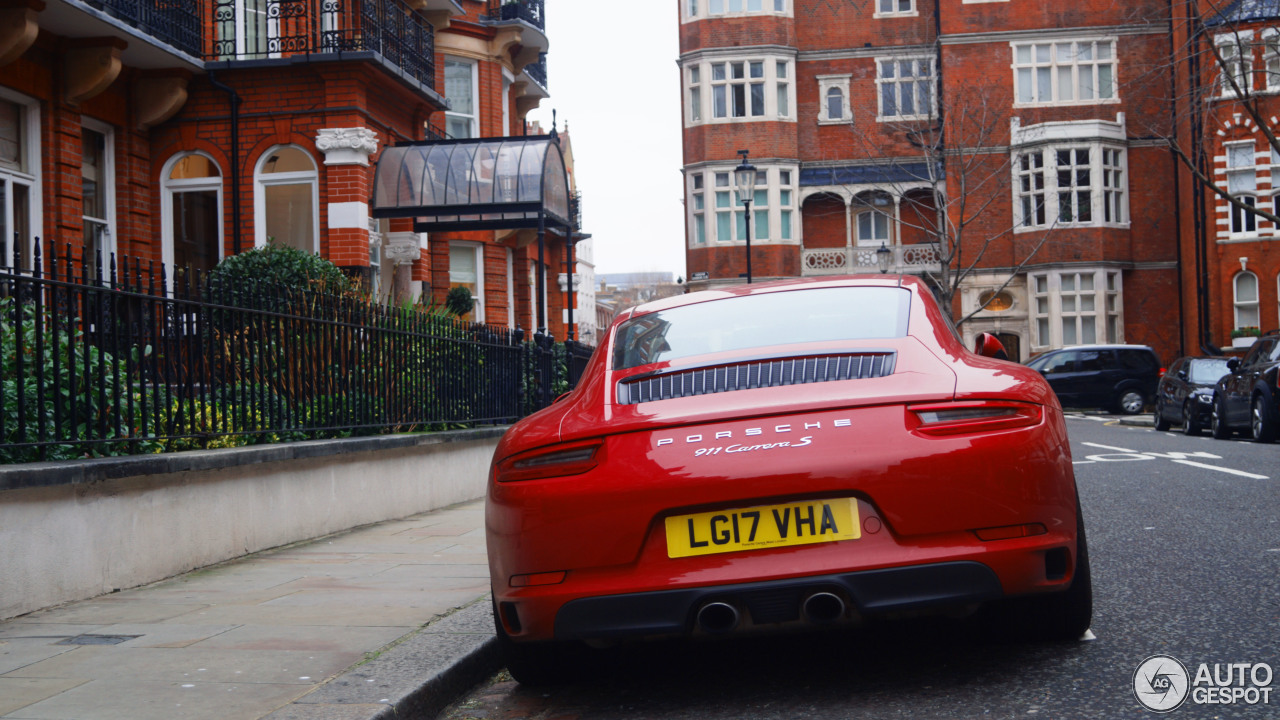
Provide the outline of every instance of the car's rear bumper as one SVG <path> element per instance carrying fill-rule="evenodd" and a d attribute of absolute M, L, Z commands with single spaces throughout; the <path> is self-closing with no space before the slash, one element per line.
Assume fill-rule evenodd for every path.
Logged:
<path fill-rule="evenodd" d="M 802 605 L 806 599 L 818 593 L 832 593 L 854 607 L 860 615 L 911 610 L 961 606 L 999 598 L 1003 595 L 999 580 L 991 569 L 978 562 L 952 562 L 921 566 L 875 570 L 780 580 L 584 598 L 571 601 L 561 607 L 555 618 L 555 637 L 559 640 L 585 640 L 693 633 L 697 611 L 709 603 L 726 603 L 738 609 L 746 621 L 759 625 L 800 621 L 804 616 Z"/>

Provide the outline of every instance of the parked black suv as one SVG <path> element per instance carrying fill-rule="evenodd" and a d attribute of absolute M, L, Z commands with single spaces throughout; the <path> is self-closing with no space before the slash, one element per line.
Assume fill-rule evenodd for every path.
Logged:
<path fill-rule="evenodd" d="M 1212 433 L 1215 438 L 1227 438 L 1235 431 L 1248 431 L 1256 442 L 1270 442 L 1276 439 L 1280 420 L 1280 393 L 1277 376 L 1280 372 L 1280 331 L 1273 330 L 1258 339 L 1242 361 L 1233 358 L 1227 362 L 1230 372 L 1219 380 L 1215 388 L 1212 419 Z"/>
<path fill-rule="evenodd" d="M 1154 406 L 1154 428 L 1159 431 L 1167 431 L 1171 425 L 1181 423 L 1185 434 L 1194 436 L 1210 425 L 1214 392 L 1217 381 L 1229 372 L 1228 359 L 1221 357 L 1183 357 L 1172 363 L 1159 382 Z"/>
<path fill-rule="evenodd" d="M 1131 415 L 1142 411 L 1146 403 L 1154 399 L 1157 385 L 1163 370 L 1155 353 L 1149 346 L 1129 345 L 1091 345 L 1070 347 L 1045 353 L 1031 360 L 1028 366 L 1041 372 L 1057 394 L 1060 402 L 1065 407 L 1104 408 Z"/>

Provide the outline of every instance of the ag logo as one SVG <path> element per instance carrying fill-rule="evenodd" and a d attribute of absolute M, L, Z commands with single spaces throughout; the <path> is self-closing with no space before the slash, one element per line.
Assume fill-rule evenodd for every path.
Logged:
<path fill-rule="evenodd" d="M 1133 689 L 1136 699 L 1147 709 L 1160 713 L 1170 712 L 1183 704 L 1187 698 L 1189 689 L 1189 675 L 1184 665 L 1177 659 L 1167 655 L 1154 655 L 1143 661 L 1133 673 Z"/>

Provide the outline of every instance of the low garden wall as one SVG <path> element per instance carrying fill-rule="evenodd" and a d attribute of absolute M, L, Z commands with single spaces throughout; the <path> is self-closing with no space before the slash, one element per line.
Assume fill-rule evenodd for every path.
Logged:
<path fill-rule="evenodd" d="M 482 496 L 491 455 L 504 428 L 315 441 L 144 456 L 27 464 L 0 468 L 0 619 L 142 585 L 247 554 L 386 520 L 401 518 Z"/>

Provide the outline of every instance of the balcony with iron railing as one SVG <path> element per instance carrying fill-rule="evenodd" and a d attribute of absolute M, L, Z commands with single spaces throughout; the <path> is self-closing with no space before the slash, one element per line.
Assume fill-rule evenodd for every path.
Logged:
<path fill-rule="evenodd" d="M 545 32 L 544 0 L 489 0 L 487 12 L 485 18 L 491 21 L 501 21 L 522 20 Z"/>
<path fill-rule="evenodd" d="M 266 61 L 303 55 L 316 56 L 332 55 L 336 59 L 356 59 L 348 56 L 355 53 L 371 53 L 425 87 L 435 90 L 435 42 L 433 26 L 401 0 L 213 0 L 209 11 L 212 15 L 207 25 L 212 30 L 204 45 L 205 60 L 233 62 Z"/>
<path fill-rule="evenodd" d="M 192 61 L 201 56 L 201 1 L 197 0 L 49 0 L 46 11 L 40 14 L 39 25 L 41 29 L 76 40 L 82 38 L 119 37 L 127 42 L 126 61 L 144 67 L 164 65 L 166 61 L 137 42 L 138 37 L 155 40 L 152 50 L 177 51 Z"/>
<path fill-rule="evenodd" d="M 860 246 L 860 247 L 804 249 L 801 256 L 801 271 L 803 276 L 813 276 L 880 272 L 877 256 L 878 247 Z M 922 243 L 910 245 L 889 247 L 893 257 L 888 272 L 896 274 L 919 274 L 923 272 L 938 272 L 941 268 L 938 245 L 933 243 Z"/>
<path fill-rule="evenodd" d="M 525 66 L 523 71 L 528 77 L 539 85 L 544 90 L 548 90 L 547 77 L 546 53 L 540 53 L 540 56 L 538 60 Z"/>

